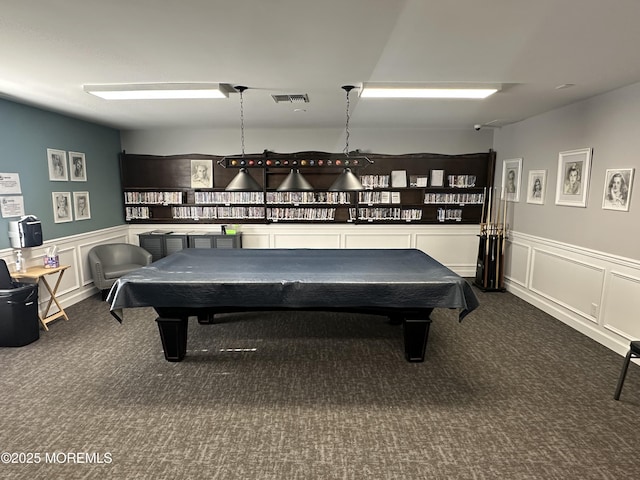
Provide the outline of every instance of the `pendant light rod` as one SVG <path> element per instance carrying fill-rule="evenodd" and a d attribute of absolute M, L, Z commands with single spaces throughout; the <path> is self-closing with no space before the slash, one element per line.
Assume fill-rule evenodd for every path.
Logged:
<path fill-rule="evenodd" d="M 332 184 L 329 188 L 329 191 L 360 191 L 364 189 L 363 186 L 357 177 L 351 170 L 350 168 L 344 168 L 342 173 L 340 175 Z M 345 148 L 343 152 L 346 157 L 349 157 L 349 146 L 350 132 L 349 127 L 350 115 L 349 111 L 350 107 L 350 103 L 349 92 L 357 87 L 351 85 L 345 85 L 341 87 L 346 93 L 346 112 L 345 135 Z"/>
<path fill-rule="evenodd" d="M 248 87 L 239 85 L 234 87 L 239 93 L 240 97 L 240 116 L 241 138 L 241 153 L 244 158 L 245 155 L 245 150 L 244 127 L 244 119 L 243 96 L 243 92 L 248 89 Z"/>
<path fill-rule="evenodd" d="M 350 133 L 349 129 L 350 113 L 349 111 L 350 107 L 350 99 L 349 94 L 351 90 L 356 87 L 352 85 L 344 85 L 341 87 L 346 93 L 346 112 L 345 135 L 345 148 L 343 152 L 347 157 L 349 154 L 349 141 Z"/>
<path fill-rule="evenodd" d="M 225 191 L 262 191 L 262 188 L 250 174 L 247 169 L 242 167 L 225 189 Z M 240 96 L 240 115 L 241 137 L 241 145 L 242 159 L 245 155 L 244 136 L 244 121 L 243 98 L 243 92 L 249 88 L 245 86 L 234 86 L 235 90 L 239 92 Z"/>

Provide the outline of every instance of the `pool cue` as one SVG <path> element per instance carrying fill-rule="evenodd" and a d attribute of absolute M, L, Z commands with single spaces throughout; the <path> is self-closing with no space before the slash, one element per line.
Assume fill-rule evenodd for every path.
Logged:
<path fill-rule="evenodd" d="M 500 288 L 500 277 L 501 255 L 501 246 L 499 242 L 501 242 L 503 233 L 505 218 L 502 219 L 503 224 L 500 224 L 500 210 L 502 210 L 498 203 L 498 220 L 496 226 L 496 244 L 495 267 L 495 287 L 496 289 Z M 506 210 L 506 192 L 504 188 L 502 190 L 502 201 Z"/>
<path fill-rule="evenodd" d="M 485 230 L 486 226 L 485 222 L 486 204 L 487 197 L 486 196 L 486 187 L 483 188 L 482 207 L 482 211 L 480 219 L 480 226 L 479 237 L 480 241 L 478 249 L 478 258 L 482 258 L 481 257 L 484 251 L 484 246 L 482 245 L 483 237 Z M 479 283 L 478 276 L 479 272 L 478 271 L 478 266 L 476 266 L 476 283 Z M 482 265 L 484 265 L 484 258 L 482 261 Z"/>
<path fill-rule="evenodd" d="M 484 187 L 483 192 L 483 197 L 482 210 L 480 222 L 481 231 L 481 233 L 483 229 L 485 224 L 485 220 L 486 200 L 486 187 Z"/>
<path fill-rule="evenodd" d="M 501 254 L 504 259 L 504 257 L 506 244 L 507 228 L 506 218 L 507 212 L 507 205 L 505 200 L 504 209 L 503 235 L 501 250 L 502 250 Z M 500 283 L 502 286 L 504 274 L 504 269 L 502 269 Z"/>
<path fill-rule="evenodd" d="M 483 266 L 484 270 L 483 275 L 483 287 L 486 288 L 488 287 L 488 270 L 489 248 L 489 225 L 491 221 L 492 201 L 493 201 L 492 188 L 489 188 L 489 196 L 487 208 L 487 216 L 485 226 L 485 254 L 483 262 Z"/>

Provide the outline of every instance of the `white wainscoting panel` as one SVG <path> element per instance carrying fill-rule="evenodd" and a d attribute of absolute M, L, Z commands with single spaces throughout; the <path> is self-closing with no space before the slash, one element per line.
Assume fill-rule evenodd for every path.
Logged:
<path fill-rule="evenodd" d="M 466 277 L 475 277 L 479 242 L 477 227 L 472 229 L 458 232 L 454 231 L 449 231 L 422 233 L 417 233 L 415 247 L 423 251 L 440 262 L 453 270 L 460 275 Z"/>
<path fill-rule="evenodd" d="M 273 235 L 273 248 L 340 248 L 340 234 L 336 233 L 332 234 L 325 234 L 317 233 L 313 235 L 294 233 L 277 233 Z"/>
<path fill-rule="evenodd" d="M 595 317 L 591 314 L 592 304 L 599 305 L 604 281 L 604 269 L 578 260 L 538 249 L 533 249 L 532 261 L 531 290 L 575 312 L 592 321 L 596 321 Z"/>
<path fill-rule="evenodd" d="M 603 303 L 602 316 L 602 320 L 604 327 L 630 340 L 635 340 L 640 339 L 640 278 L 629 276 L 618 272 L 612 271 L 608 283 L 607 294 Z"/>
<path fill-rule="evenodd" d="M 411 248 L 411 235 L 409 232 L 396 234 L 390 233 L 383 234 L 379 233 L 369 235 L 365 233 L 350 233 L 345 233 L 345 248 L 360 249 L 374 249 L 379 248 L 398 249 Z"/>
<path fill-rule="evenodd" d="M 243 248 L 270 248 L 270 236 L 266 233 L 254 233 L 242 232 L 242 242 Z"/>
<path fill-rule="evenodd" d="M 508 257 L 505 262 L 505 285 L 507 290 L 623 356 L 628 351 L 629 340 L 640 338 L 640 261 L 621 257 L 518 232 L 512 232 L 506 253 Z"/>
<path fill-rule="evenodd" d="M 507 242 L 505 250 L 505 272 L 509 272 L 510 280 L 524 287 L 526 287 L 529 274 L 529 264 L 531 251 L 530 247 L 524 244 L 516 242 Z"/>
<path fill-rule="evenodd" d="M 59 259 L 60 265 L 70 265 L 71 267 L 66 270 L 61 280 L 56 296 L 62 296 L 78 289 L 80 285 L 79 276 L 79 272 L 76 264 L 75 251 L 74 246 L 70 245 L 66 245 L 66 246 L 58 250 Z M 41 286 L 39 293 L 39 300 L 42 305 L 44 300 L 48 300 L 49 295 L 46 289 Z M 55 274 L 48 277 L 48 281 L 53 289 L 57 275 Z"/>

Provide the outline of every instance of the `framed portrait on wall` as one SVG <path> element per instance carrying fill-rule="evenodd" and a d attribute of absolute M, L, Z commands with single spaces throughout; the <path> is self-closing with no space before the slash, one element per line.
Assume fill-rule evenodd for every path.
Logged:
<path fill-rule="evenodd" d="M 68 181 L 68 174 L 66 160 L 66 152 L 61 150 L 51 149 L 47 149 L 48 168 L 50 181 Z"/>
<path fill-rule="evenodd" d="M 430 184 L 431 187 L 443 187 L 444 185 L 444 170 L 438 169 L 432 169 L 430 172 L 431 179 Z"/>
<path fill-rule="evenodd" d="M 527 196 L 527 203 L 536 204 L 544 204 L 544 200 L 546 188 L 546 182 L 547 170 L 532 170 L 528 173 Z"/>
<path fill-rule="evenodd" d="M 71 196 L 70 192 L 52 192 L 52 198 L 54 218 L 54 223 L 60 223 L 71 222 L 73 219 L 73 215 L 71 209 Z"/>
<path fill-rule="evenodd" d="M 86 182 L 87 180 L 85 154 L 78 152 L 69 152 L 69 167 L 70 177 L 71 181 Z"/>
<path fill-rule="evenodd" d="M 503 160 L 502 183 L 502 198 L 508 200 L 506 201 L 518 202 L 520 197 L 522 162 L 522 158 L 515 159 Z"/>
<path fill-rule="evenodd" d="M 212 188 L 213 183 L 212 178 L 212 172 L 213 164 L 212 160 L 191 160 L 190 164 L 191 172 L 191 188 Z"/>
<path fill-rule="evenodd" d="M 605 173 L 605 177 L 602 208 L 609 210 L 628 211 L 633 180 L 634 168 L 619 168 L 617 169 L 607 169 Z"/>
<path fill-rule="evenodd" d="M 558 162 L 557 186 L 556 191 L 556 204 L 560 205 L 580 207 L 586 207 L 586 201 L 588 190 L 592 150 L 591 148 L 584 148 L 575 150 L 560 152 Z"/>
<path fill-rule="evenodd" d="M 90 210 L 89 191 L 83 191 L 81 192 L 73 192 L 74 211 L 76 220 L 86 220 L 91 218 Z"/>

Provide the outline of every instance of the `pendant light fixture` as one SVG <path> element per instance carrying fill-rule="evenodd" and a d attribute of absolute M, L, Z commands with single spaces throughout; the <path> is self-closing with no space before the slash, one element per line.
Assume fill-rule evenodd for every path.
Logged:
<path fill-rule="evenodd" d="M 358 191 L 365 189 L 355 174 L 347 166 L 330 187 L 328 191 Z M 346 141 L 343 153 L 348 160 L 349 154 L 349 139 L 350 135 L 349 126 L 350 115 L 349 110 L 350 104 L 349 93 L 355 87 L 351 85 L 345 85 L 341 87 L 346 93 L 346 114 L 345 137 Z"/>
<path fill-rule="evenodd" d="M 262 188 L 255 179 L 251 176 L 246 168 L 241 168 L 237 174 L 226 187 L 224 191 L 262 191 Z M 244 135 L 244 121 L 243 98 L 243 92 L 249 87 L 243 86 L 236 86 L 235 89 L 239 92 L 240 98 L 240 115 L 241 137 L 241 152 L 243 158 L 245 156 Z"/>

